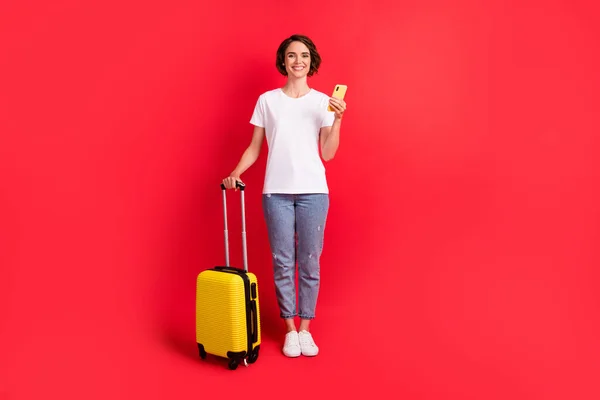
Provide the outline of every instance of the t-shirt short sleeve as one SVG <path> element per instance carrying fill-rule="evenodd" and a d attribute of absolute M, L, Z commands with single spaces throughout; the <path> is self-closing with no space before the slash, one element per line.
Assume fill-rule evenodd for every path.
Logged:
<path fill-rule="evenodd" d="M 323 100 L 321 101 L 321 105 L 320 107 L 322 115 L 322 120 L 321 127 L 327 127 L 332 126 L 335 118 L 335 113 L 330 111 L 328 111 L 329 102 L 329 98 L 327 96 L 323 96 Z"/>
<path fill-rule="evenodd" d="M 259 127 L 265 127 L 265 111 L 264 96 L 261 95 L 257 101 L 250 122 L 252 124 Z"/>

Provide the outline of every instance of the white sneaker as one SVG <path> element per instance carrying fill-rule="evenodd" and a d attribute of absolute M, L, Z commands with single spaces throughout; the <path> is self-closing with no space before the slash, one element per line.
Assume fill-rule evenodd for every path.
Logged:
<path fill-rule="evenodd" d="M 298 333 L 300 343 L 301 353 L 306 356 L 316 356 L 320 350 L 315 343 L 310 332 L 304 330 Z"/>
<path fill-rule="evenodd" d="M 286 334 L 285 341 L 283 348 L 283 353 L 288 357 L 297 357 L 301 355 L 301 351 L 298 332 L 294 331 L 291 331 Z"/>

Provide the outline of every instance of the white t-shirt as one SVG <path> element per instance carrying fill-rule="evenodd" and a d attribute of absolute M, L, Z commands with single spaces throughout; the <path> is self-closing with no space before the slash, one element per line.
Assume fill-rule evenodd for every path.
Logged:
<path fill-rule="evenodd" d="M 283 193 L 288 194 L 311 193 L 329 193 L 325 172 L 325 168 L 321 159 L 319 149 L 319 133 L 321 127 L 332 126 L 334 119 L 334 113 L 327 110 L 329 100 L 329 96 L 316 90 L 312 89 L 305 95 L 299 98 L 292 98 L 287 95 L 279 88 L 264 93 L 258 98 L 250 123 L 256 126 L 265 127 L 265 134 L 269 149 L 263 189 L 263 193 Z"/>

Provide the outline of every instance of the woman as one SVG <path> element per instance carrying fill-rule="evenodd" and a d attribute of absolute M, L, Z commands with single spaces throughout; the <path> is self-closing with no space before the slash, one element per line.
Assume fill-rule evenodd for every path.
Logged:
<path fill-rule="evenodd" d="M 226 188 L 234 189 L 237 181 L 241 181 L 241 176 L 257 159 L 265 136 L 269 148 L 264 182 L 262 203 L 273 260 L 274 279 L 280 315 L 284 320 L 287 332 L 284 341 L 283 352 L 287 357 L 316 356 L 319 350 L 310 332 L 310 321 L 314 319 L 320 279 L 320 258 L 323 247 L 323 236 L 329 205 L 329 194 L 324 167 L 319 155 L 326 161 L 332 160 L 339 146 L 340 128 L 346 105 L 344 101 L 326 95 L 309 87 L 307 78 L 317 72 L 321 63 L 321 58 L 313 42 L 306 36 L 294 35 L 281 42 L 276 54 L 276 67 L 281 74 L 288 78 L 284 87 L 268 91 L 260 95 L 250 121 L 254 128 L 251 142 L 233 171 L 223 182 Z M 296 261 L 298 265 L 298 305 L 295 292 Z M 297 331 L 294 319 L 297 315 L 301 320 Z M 328 112 L 328 104 L 334 111 Z"/>

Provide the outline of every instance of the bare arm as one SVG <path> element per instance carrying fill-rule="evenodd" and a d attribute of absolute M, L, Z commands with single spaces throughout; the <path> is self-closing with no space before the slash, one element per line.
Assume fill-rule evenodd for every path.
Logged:
<path fill-rule="evenodd" d="M 340 140 L 340 134 L 341 120 L 336 118 L 332 126 L 326 127 L 321 128 L 320 138 L 320 142 L 322 158 L 326 161 L 329 161 L 333 159 L 336 153 L 339 146 Z"/>
<path fill-rule="evenodd" d="M 265 128 L 255 126 L 252 137 L 251 142 L 242 155 L 237 165 L 227 178 L 224 179 L 223 182 L 227 189 L 235 188 L 236 182 L 237 180 L 241 180 L 240 177 L 247 169 L 255 163 L 259 156 L 265 134 Z"/>
<path fill-rule="evenodd" d="M 330 103 L 335 111 L 335 117 L 334 122 L 331 127 L 322 127 L 320 133 L 320 143 L 322 156 L 325 161 L 329 161 L 334 158 L 339 146 L 340 140 L 340 132 L 342 119 L 346 108 L 346 103 L 342 100 L 335 98 L 331 98 Z"/>

